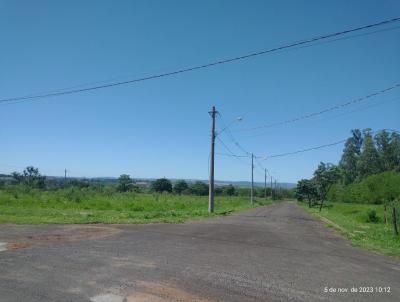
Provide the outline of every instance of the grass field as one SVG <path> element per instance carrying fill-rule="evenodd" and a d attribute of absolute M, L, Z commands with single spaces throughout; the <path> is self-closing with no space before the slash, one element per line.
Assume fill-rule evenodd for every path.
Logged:
<path fill-rule="evenodd" d="M 331 203 L 324 207 L 320 214 L 318 207 L 308 208 L 308 204 L 303 203 L 298 204 L 315 216 L 324 217 L 334 223 L 327 223 L 327 226 L 335 228 L 352 242 L 353 245 L 388 255 L 396 256 L 400 257 L 400 236 L 395 236 L 392 225 L 390 221 L 386 225 L 384 222 L 384 213 L 382 205 L 343 203 Z M 373 209 L 377 212 L 378 222 L 367 222 L 367 210 Z M 388 217 L 390 217 L 390 213 L 388 209 Z"/>
<path fill-rule="evenodd" d="M 256 201 L 254 205 L 250 205 L 249 198 L 243 197 L 215 197 L 215 212 L 212 216 L 207 212 L 208 196 L 184 196 L 164 194 L 122 193 L 106 193 L 86 192 L 70 190 L 48 191 L 33 190 L 28 192 L 0 190 L 0 223 L 32 224 L 47 223 L 142 223 L 165 222 L 178 223 L 186 220 L 227 214 L 231 212 L 250 208 L 271 203 L 271 201 L 261 200 Z"/>

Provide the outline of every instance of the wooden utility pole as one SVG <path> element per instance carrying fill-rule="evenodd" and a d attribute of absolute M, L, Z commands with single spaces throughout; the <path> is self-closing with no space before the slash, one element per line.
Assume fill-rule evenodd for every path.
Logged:
<path fill-rule="evenodd" d="M 265 172 L 264 175 L 265 173 L 264 177 L 265 175 L 264 180 L 264 191 L 265 199 L 267 199 L 267 171 L 265 167 L 264 172 Z"/>
<path fill-rule="evenodd" d="M 254 200 L 253 202 L 254 194 L 254 166 L 253 162 L 254 156 L 252 152 L 251 157 L 251 204 L 253 204 Z"/>
<path fill-rule="evenodd" d="M 211 142 L 210 161 L 209 182 L 209 199 L 208 212 L 213 214 L 214 210 L 214 163 L 215 131 L 215 118 L 217 111 L 215 110 L 215 106 L 213 106 L 211 111 L 208 113 L 210 114 L 212 119 L 211 136 Z"/>
<path fill-rule="evenodd" d="M 275 179 L 274 193 L 275 200 L 277 197 L 277 182 Z"/>

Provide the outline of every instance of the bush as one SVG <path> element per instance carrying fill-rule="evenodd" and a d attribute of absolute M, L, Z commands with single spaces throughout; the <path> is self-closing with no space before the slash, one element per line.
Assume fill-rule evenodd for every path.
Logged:
<path fill-rule="evenodd" d="M 367 222 L 370 222 L 375 223 L 379 221 L 379 217 L 377 215 L 376 211 L 373 209 L 368 209 L 367 214 Z"/>
<path fill-rule="evenodd" d="M 209 189 L 208 185 L 203 182 L 198 181 L 196 182 L 190 186 L 190 187 L 192 194 L 200 196 L 204 196 L 208 195 L 209 191 Z"/>
<path fill-rule="evenodd" d="M 174 193 L 178 194 L 182 194 L 185 190 L 187 190 L 189 186 L 188 185 L 186 181 L 182 180 L 176 182 L 173 188 Z"/>
<path fill-rule="evenodd" d="M 344 186 L 340 184 L 333 185 L 328 193 L 328 200 L 335 202 L 361 203 L 380 204 L 387 204 L 400 197 L 400 173 L 392 172 L 385 172 L 370 176 L 360 182 Z"/>
<path fill-rule="evenodd" d="M 151 188 L 156 192 L 160 193 L 164 192 L 168 192 L 168 193 L 172 192 L 172 186 L 171 182 L 168 179 L 164 178 L 163 178 L 155 180 L 151 185 Z"/>
<path fill-rule="evenodd" d="M 234 186 L 231 183 L 230 185 L 223 187 L 223 191 L 224 195 L 231 196 L 235 195 L 236 191 Z"/>

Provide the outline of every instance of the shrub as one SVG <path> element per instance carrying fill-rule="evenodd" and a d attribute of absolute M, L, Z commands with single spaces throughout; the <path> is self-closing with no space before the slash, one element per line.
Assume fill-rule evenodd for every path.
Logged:
<path fill-rule="evenodd" d="M 367 214 L 367 222 L 370 222 L 375 223 L 379 221 L 379 219 L 375 210 L 373 209 L 368 209 Z"/>
<path fill-rule="evenodd" d="M 163 178 L 155 180 L 151 185 L 151 188 L 156 192 L 162 193 L 163 192 L 172 192 L 172 186 L 171 182 L 168 179 L 164 178 Z"/>
<path fill-rule="evenodd" d="M 385 172 L 370 176 L 360 182 L 344 186 L 340 184 L 333 185 L 328 193 L 328 200 L 335 202 L 362 203 L 379 204 L 387 204 L 400 197 L 400 173 L 392 172 Z"/>
<path fill-rule="evenodd" d="M 174 193 L 178 194 L 182 194 L 185 190 L 187 190 L 189 186 L 188 185 L 186 181 L 182 180 L 176 182 L 173 188 Z"/>
<path fill-rule="evenodd" d="M 235 195 L 236 191 L 234 186 L 231 184 L 229 185 L 224 187 L 223 190 L 224 194 L 226 195 L 231 196 Z"/>
<path fill-rule="evenodd" d="M 199 181 L 198 181 L 193 184 L 192 184 L 190 188 L 192 192 L 192 194 L 200 196 L 203 196 L 208 195 L 209 191 L 209 188 L 207 184 Z"/>

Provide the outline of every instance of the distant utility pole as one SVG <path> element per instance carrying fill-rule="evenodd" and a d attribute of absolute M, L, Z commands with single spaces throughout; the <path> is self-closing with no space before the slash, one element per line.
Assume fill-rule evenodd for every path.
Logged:
<path fill-rule="evenodd" d="M 264 191 L 265 199 L 267 199 L 267 171 L 265 167 L 264 171 L 265 169 L 264 173 L 265 171 L 264 175 L 265 173 L 264 177 L 265 175 L 264 180 Z"/>
<path fill-rule="evenodd" d="M 277 197 L 277 193 L 276 195 L 277 191 L 277 182 L 275 179 L 274 193 L 275 198 Z"/>
<path fill-rule="evenodd" d="M 214 163 L 215 131 L 215 119 L 217 111 L 215 110 L 215 106 L 213 106 L 211 111 L 208 113 L 210 114 L 212 119 L 211 136 L 211 144 L 210 159 L 209 190 L 209 199 L 208 212 L 213 214 L 214 210 Z"/>
<path fill-rule="evenodd" d="M 273 198 L 273 180 L 271 175 L 270 180 L 271 182 L 270 183 L 271 197 L 272 200 Z"/>
<path fill-rule="evenodd" d="M 64 172 L 64 184 L 66 184 L 67 178 L 67 169 L 65 169 Z"/>
<path fill-rule="evenodd" d="M 253 162 L 254 156 L 252 152 L 251 157 L 251 204 L 253 204 L 254 192 L 254 166 Z"/>

